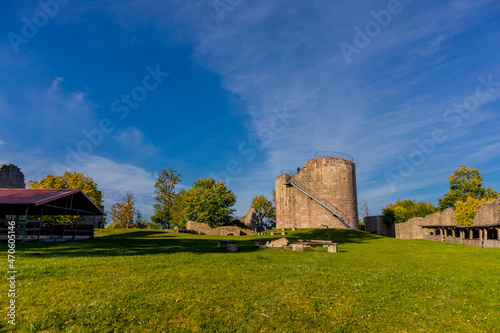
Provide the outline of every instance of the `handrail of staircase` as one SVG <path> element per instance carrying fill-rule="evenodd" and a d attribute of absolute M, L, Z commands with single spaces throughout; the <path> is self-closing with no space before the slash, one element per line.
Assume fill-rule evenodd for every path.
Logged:
<path fill-rule="evenodd" d="M 303 184 L 294 180 L 291 183 L 295 185 L 310 195 L 310 196 L 315 198 L 316 200 L 329 209 L 340 219 L 352 229 L 352 225 L 347 221 L 351 221 L 350 220 L 343 212 L 330 202 L 322 197 L 314 191 L 309 188 Z"/>

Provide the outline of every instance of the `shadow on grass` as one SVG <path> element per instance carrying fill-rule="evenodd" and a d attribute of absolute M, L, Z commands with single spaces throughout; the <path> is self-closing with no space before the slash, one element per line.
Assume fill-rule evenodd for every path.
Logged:
<path fill-rule="evenodd" d="M 351 243 L 365 243 L 377 240 L 382 238 L 382 237 L 364 232 L 359 231 L 355 230 L 339 229 L 300 229 L 285 236 L 289 241 L 294 242 L 299 239 L 318 240 L 330 240 L 336 243 L 342 244 Z"/>
<path fill-rule="evenodd" d="M 185 238 L 183 234 L 167 233 L 160 231 L 136 231 L 131 232 L 99 236 L 90 240 L 68 242 L 52 243 L 41 243 L 19 244 L 20 248 L 23 252 L 23 256 L 28 257 L 92 257 L 125 256 L 150 255 L 187 252 L 196 253 L 228 253 L 227 249 L 217 248 L 217 238 L 207 238 L 203 236 L 189 236 Z M 258 250 L 251 239 L 243 240 L 234 239 L 238 241 L 239 252 L 252 252 Z M 224 235 L 218 238 L 223 239 Z"/>
<path fill-rule="evenodd" d="M 285 236 L 278 235 L 272 236 L 247 237 L 201 236 L 145 230 L 128 232 L 123 232 L 99 236 L 91 240 L 56 243 L 40 243 L 20 244 L 24 256 L 41 258 L 52 257 L 100 257 L 148 255 L 189 252 L 194 253 L 226 253 L 231 254 L 226 249 L 217 248 L 217 239 L 230 239 L 238 242 L 238 252 L 252 252 L 260 250 L 254 244 L 254 240 L 258 238 L 264 241 L 285 237 L 291 242 L 295 242 L 299 239 L 312 239 L 331 240 L 339 244 L 352 243 L 363 243 L 372 241 L 381 237 L 358 231 L 339 229 L 304 229 L 289 233 Z"/>

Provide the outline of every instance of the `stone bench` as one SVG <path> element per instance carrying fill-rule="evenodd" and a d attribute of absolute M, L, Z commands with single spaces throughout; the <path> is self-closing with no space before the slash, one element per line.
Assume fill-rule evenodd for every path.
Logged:
<path fill-rule="evenodd" d="M 309 245 L 310 246 L 317 246 L 321 245 L 325 248 L 328 248 L 328 252 L 335 253 L 339 252 L 338 251 L 338 243 L 334 243 L 333 241 L 329 240 L 307 240 L 299 239 L 298 242 L 292 244 L 297 246 L 297 250 L 294 251 L 301 251 L 299 246 Z"/>
<path fill-rule="evenodd" d="M 304 252 L 304 245 L 305 245 L 307 244 L 303 242 L 301 243 L 296 243 L 292 244 L 292 251 L 300 252 Z M 328 252 L 333 253 L 337 253 L 338 251 L 338 243 L 330 243 L 332 244 L 324 245 L 322 246 L 327 247 L 328 247 Z M 308 245 L 318 245 L 318 243 L 309 243 Z"/>
<path fill-rule="evenodd" d="M 309 240 L 299 239 L 297 243 L 295 244 L 313 245 L 322 245 L 325 247 L 327 247 L 329 245 L 334 244 L 334 242 L 330 240 Z"/>

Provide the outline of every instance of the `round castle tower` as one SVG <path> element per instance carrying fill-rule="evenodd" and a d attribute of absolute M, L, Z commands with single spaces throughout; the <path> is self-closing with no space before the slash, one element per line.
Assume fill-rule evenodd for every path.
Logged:
<path fill-rule="evenodd" d="M 335 157 L 317 157 L 309 161 L 293 176 L 291 172 L 280 175 L 276 179 L 276 228 L 320 228 L 324 227 L 335 228 L 348 228 L 359 229 L 357 203 L 355 164 L 351 160 Z"/>

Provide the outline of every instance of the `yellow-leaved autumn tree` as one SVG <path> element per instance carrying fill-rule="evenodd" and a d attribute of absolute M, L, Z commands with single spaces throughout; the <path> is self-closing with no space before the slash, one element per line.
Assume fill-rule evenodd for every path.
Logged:
<path fill-rule="evenodd" d="M 86 176 L 82 173 L 72 172 L 67 171 L 64 174 L 55 176 L 51 174 L 49 174 L 39 182 L 31 183 L 31 188 L 38 189 L 81 189 L 97 206 L 101 207 L 103 202 L 102 197 L 102 192 L 98 190 L 98 186 L 91 177 Z M 68 223 L 72 223 L 80 221 L 85 218 L 82 216 L 44 216 L 43 221 L 55 224 Z"/>
<path fill-rule="evenodd" d="M 466 201 L 459 200 L 455 204 L 455 220 L 458 225 L 465 226 L 472 226 L 473 224 L 474 217 L 476 213 L 478 207 L 482 204 L 486 202 L 496 200 L 493 198 L 489 198 L 477 199 L 469 196 Z"/>

